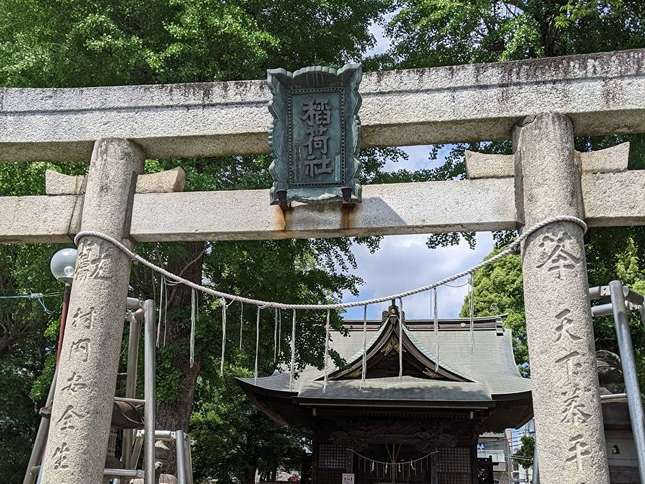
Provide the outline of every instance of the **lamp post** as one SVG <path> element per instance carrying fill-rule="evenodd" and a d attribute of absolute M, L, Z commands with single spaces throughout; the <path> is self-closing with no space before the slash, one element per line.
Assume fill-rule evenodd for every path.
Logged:
<path fill-rule="evenodd" d="M 77 250 L 73 248 L 64 248 L 55 253 L 50 262 L 50 270 L 53 276 L 59 281 L 65 283 L 63 302 L 61 313 L 56 355 L 56 362 L 58 362 L 63 340 L 71 290 L 71 285 L 73 280 L 77 254 Z"/>

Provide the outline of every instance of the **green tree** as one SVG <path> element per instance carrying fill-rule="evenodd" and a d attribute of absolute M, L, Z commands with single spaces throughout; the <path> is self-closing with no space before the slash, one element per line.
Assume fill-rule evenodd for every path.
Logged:
<path fill-rule="evenodd" d="M 372 66 L 410 68 L 523 59 L 559 55 L 567 55 L 645 47 L 645 3 L 639 0 L 518 0 L 506 1 L 484 0 L 469 1 L 453 0 L 399 0 L 395 14 L 387 26 L 387 32 L 393 40 L 392 48 L 385 54 L 372 60 Z M 593 229 L 588 232 L 586 248 L 589 278 L 591 285 L 605 284 L 615 278 L 622 278 L 637 288 L 642 286 L 638 274 L 638 261 L 645 261 L 645 227 L 630 228 Z M 526 363 L 527 352 L 518 257 L 512 257 L 493 268 L 485 268 L 475 276 L 477 288 L 475 305 L 479 315 L 508 312 L 507 323 L 514 331 L 516 357 L 519 363 Z M 388 178 L 411 178 L 417 180 L 465 178 L 464 149 L 498 153 L 512 153 L 510 140 L 452 145 L 444 163 L 437 168 L 412 173 L 390 174 Z M 576 140 L 576 148 L 581 151 L 603 148 L 624 141 L 631 141 L 630 168 L 645 168 L 645 137 L 641 135 L 627 136 L 612 135 L 601 137 L 581 137 Z M 615 350 L 616 342 L 614 328 L 603 319 L 595 323 L 597 348 Z M 453 244 L 465 239 L 473 246 L 475 242 L 473 233 L 452 233 L 429 237 L 428 247 Z M 505 232 L 494 234 L 499 245 L 503 245 L 514 234 Z M 643 355 L 645 342 L 636 337 L 635 345 L 638 354 Z M 430 153 L 430 159 L 438 159 L 442 146 L 436 145 Z"/>
<path fill-rule="evenodd" d="M 535 445 L 535 438 L 529 435 L 525 435 L 520 438 L 521 446 L 519 450 L 513 454 L 513 458 L 518 462 L 518 464 L 527 469 L 533 466 L 534 459 Z"/>
<path fill-rule="evenodd" d="M 530 371 L 524 310 L 521 264 L 520 255 L 510 255 L 495 263 L 484 267 L 475 273 L 473 297 L 475 315 L 482 316 L 506 314 L 505 325 L 512 330 L 515 359 L 521 372 L 528 376 Z M 603 270 L 589 271 L 590 286 L 607 285 L 612 279 L 618 279 L 641 294 L 645 294 L 645 271 L 638 255 L 632 238 L 626 237 L 615 240 L 625 245 L 613 247 L 611 261 L 602 261 Z M 612 317 L 603 317 L 594 320 L 595 344 L 597 350 L 606 350 L 619 354 L 616 338 L 614 321 Z M 634 312 L 630 319 L 632 338 L 640 381 L 645 384 L 645 330 L 638 314 Z M 470 305 L 468 295 L 461 310 L 461 316 L 468 316 Z M 597 254 L 598 250 L 593 248 L 588 250 L 591 254 Z M 604 250 L 609 254 L 609 249 Z M 499 251 L 495 250 L 491 255 Z"/>
<path fill-rule="evenodd" d="M 311 0 L 159 0 L 151 1 L 132 0 L 6 0 L 0 12 L 0 86 L 59 87 L 206 81 L 263 78 L 266 69 L 277 66 L 293 69 L 310 64 L 338 65 L 359 58 L 374 41 L 367 27 L 389 8 L 389 0 L 330 0 L 322 2 Z M 190 291 L 172 286 L 168 303 L 167 325 L 159 359 L 158 427 L 171 429 L 188 428 L 194 408 L 197 436 L 204 439 L 210 419 L 223 433 L 247 442 L 245 452 L 261 456 L 269 449 L 280 454 L 274 462 L 302 447 L 300 440 L 281 431 L 246 404 L 232 405 L 242 397 L 226 389 L 229 382 L 217 376 L 220 334 L 218 301 L 202 300 L 195 365 L 188 365 L 189 307 Z M 215 286 L 243 294 L 296 301 L 327 301 L 338 297 L 343 290 L 355 291 L 357 279 L 343 274 L 343 268 L 355 263 L 349 251 L 350 240 L 302 240 L 231 243 L 142 244 L 137 248 L 147 256 L 196 282 L 206 278 Z M 13 385 L 16 411 L 4 405 L 0 408 L 0 423 L 9 422 L 9 429 L 21 427 L 23 438 L 32 433 L 37 420 L 27 397 L 30 391 L 38 406 L 42 403 L 51 375 L 51 358 L 58 321 L 42 314 L 30 319 L 26 312 L 6 315 L 2 325 L 13 331 L 0 339 L 7 349 L 0 356 L 1 376 Z M 146 171 L 155 171 L 181 165 L 187 172 L 187 190 L 202 190 L 268 187 L 268 158 L 263 156 L 178 160 L 147 160 Z M 0 247 L 0 266 L 7 278 L 0 290 L 18 292 L 47 287 L 42 292 L 60 291 L 48 274 L 47 261 L 56 248 L 50 246 Z M 46 167 L 83 173 L 86 166 L 8 163 L 0 165 L 0 194 L 43 193 L 43 172 Z M 323 322 L 315 314 L 302 313 L 303 329 L 297 336 L 300 362 L 319 364 Z M 198 453 L 195 461 L 209 463 L 197 473 L 203 476 L 217 476 L 224 482 L 249 480 L 253 473 L 248 465 L 264 465 L 262 458 L 244 464 L 210 461 Z M 253 316 L 247 308 L 243 350 L 236 350 L 234 323 L 228 345 L 233 366 L 227 369 L 227 379 L 252 362 Z M 139 267 L 133 268 L 132 283 L 136 295 L 154 297 L 160 281 Z M 28 444 L 21 448 L 6 440 L 16 457 L 5 482 L 18 481 L 28 455 Z M 372 150 L 364 154 L 366 181 L 372 177 L 392 150 Z M 262 338 L 260 368 L 263 373 L 274 369 L 272 338 Z M 272 334 L 272 315 L 265 314 L 260 334 Z M 257 425 L 267 427 L 262 444 L 253 438 Z M 231 321 L 238 320 L 240 307 L 231 307 Z M 10 329 L 17 317 L 25 331 Z M 377 241 L 365 239 L 373 248 Z M 235 426 L 242 418 L 247 424 Z"/>

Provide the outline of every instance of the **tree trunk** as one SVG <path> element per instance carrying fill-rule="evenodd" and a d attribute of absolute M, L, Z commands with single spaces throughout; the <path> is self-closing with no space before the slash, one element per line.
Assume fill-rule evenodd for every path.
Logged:
<path fill-rule="evenodd" d="M 191 289 L 181 285 L 168 287 L 168 312 L 166 342 L 166 346 L 181 345 L 181 350 L 172 352 L 172 367 L 180 371 L 180 379 L 174 400 L 157 401 L 157 428 L 161 430 L 181 430 L 188 431 L 193 402 L 196 381 L 201 369 L 201 359 L 196 352 L 194 366 L 190 367 L 189 349 L 190 333 L 190 321 Z M 201 283 L 202 277 L 202 258 L 204 253 L 205 243 L 184 243 L 180 250 L 174 251 L 168 262 L 168 270 L 196 283 Z M 175 474 L 175 449 L 173 445 L 163 472 Z"/>
<path fill-rule="evenodd" d="M 536 19 L 540 26 L 540 34 L 545 57 L 560 56 L 562 51 L 559 36 L 555 28 L 554 21 L 559 12 L 560 6 L 561 8 L 560 2 L 545 1 L 540 15 L 538 15 Z"/>

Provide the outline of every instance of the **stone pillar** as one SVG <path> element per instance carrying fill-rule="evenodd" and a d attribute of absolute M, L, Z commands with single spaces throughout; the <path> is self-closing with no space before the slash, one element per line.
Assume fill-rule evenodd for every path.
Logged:
<path fill-rule="evenodd" d="M 609 483 L 609 477 L 596 365 L 594 335 L 588 295 L 588 286 L 582 229 L 575 223 L 564 222 L 549 225 L 529 237 L 522 248 L 522 259 L 525 309 L 533 390 L 533 400 L 541 481 L 545 483 L 590 484 Z M 516 202 L 526 228 L 552 216 L 565 215 L 584 217 L 581 199 L 580 167 L 574 159 L 574 135 L 572 121 L 564 115 L 549 113 L 526 118 L 514 129 Z"/>
<path fill-rule="evenodd" d="M 59 367 L 45 459 L 45 484 L 100 484 L 103 478 L 125 313 L 131 262 L 123 253 L 104 240 L 86 236 L 80 243 Z M 121 240 L 129 236 L 132 205 L 137 176 L 143 170 L 144 154 L 136 144 L 124 139 L 102 139 L 95 143 L 91 160 L 81 222 L 82 230 L 97 230 Z"/>

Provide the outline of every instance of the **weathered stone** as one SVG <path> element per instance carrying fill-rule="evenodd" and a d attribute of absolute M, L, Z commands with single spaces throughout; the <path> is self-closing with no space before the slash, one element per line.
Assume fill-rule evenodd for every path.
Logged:
<path fill-rule="evenodd" d="M 627 171 L 630 145 L 628 141 L 609 148 L 588 152 L 581 152 L 575 151 L 574 155 L 581 166 L 583 173 L 607 173 Z M 468 179 L 487 178 L 502 178 L 514 176 L 514 168 L 513 155 L 493 154 L 482 153 L 465 150 L 465 162 Z"/>
<path fill-rule="evenodd" d="M 496 154 L 482 153 L 469 150 L 465 150 L 465 156 L 466 174 L 468 179 L 493 178 L 506 178 L 514 176 L 514 170 L 513 155 Z"/>
<path fill-rule="evenodd" d="M 184 187 L 185 179 L 185 173 L 181 166 L 173 169 L 160 172 L 140 175 L 137 180 L 136 187 L 136 193 L 164 193 L 182 191 Z M 51 195 L 58 195 L 81 194 L 85 193 L 86 176 L 80 175 L 75 176 L 63 174 L 53 170 L 47 170 L 45 174 L 45 180 L 46 194 Z"/>
<path fill-rule="evenodd" d="M 51 423 L 46 451 L 44 484 L 85 484 L 102 482 L 111 420 L 129 280 L 130 262 L 126 255 L 101 239 L 86 237 L 80 242 L 56 384 L 57 389 L 51 416 Z M 91 161 L 82 217 L 82 229 L 102 231 L 120 240 L 127 239 L 129 234 L 131 210 L 137 175 L 143 168 L 144 154 L 136 144 L 122 139 L 104 139 L 96 142 Z"/>
<path fill-rule="evenodd" d="M 619 172 L 627 170 L 629 157 L 630 145 L 629 141 L 615 146 L 600 150 L 585 152 L 576 151 L 575 155 L 581 166 L 583 173 L 606 173 Z"/>
<path fill-rule="evenodd" d="M 499 230 L 516 228 L 518 220 L 515 212 L 513 178 L 376 185 L 364 186 L 362 205 L 350 209 L 334 207 L 314 207 L 296 204 L 285 213 L 267 203 L 268 190 L 247 190 L 179 193 L 137 194 L 134 201 L 131 237 L 139 242 L 218 240 L 246 240 L 404 234 L 469 230 Z M 21 242 L 69 242 L 80 226 L 81 196 L 62 195 L 55 196 L 0 197 L 0 243 Z M 645 224 L 645 169 L 609 174 L 582 174 L 582 184 L 586 222 L 593 227 Z M 420 200 L 430 200 L 430 207 L 420 204 Z"/>
<path fill-rule="evenodd" d="M 574 121 L 577 134 L 600 134 L 645 131 L 645 51 L 641 49 L 628 51 L 520 61 L 369 73 L 364 75 L 360 91 L 363 100 L 360 112 L 363 146 L 392 146 L 510 138 L 512 126 L 525 116 L 540 113 L 545 107 L 568 114 Z M 270 96 L 266 81 L 236 81 L 193 84 L 59 89 L 23 89 L 7 88 L 0 90 L 0 160 L 42 160 L 87 161 L 95 138 L 114 137 L 133 139 L 152 157 L 183 157 L 267 153 L 266 130 L 271 120 L 266 107 Z"/>
<path fill-rule="evenodd" d="M 562 222 L 549 225 L 531 235 L 522 247 L 522 265 L 525 309 L 533 390 L 533 404 L 541 481 L 548 483 L 608 484 L 609 477 L 597 373 L 593 327 L 591 315 L 582 228 L 575 223 Z M 516 200 L 519 213 L 523 214 L 525 225 L 530 226 L 554 216 L 567 215 L 582 218 L 580 167 L 574 155 L 574 132 L 571 119 L 559 114 L 542 114 L 525 119 L 514 132 Z"/>

